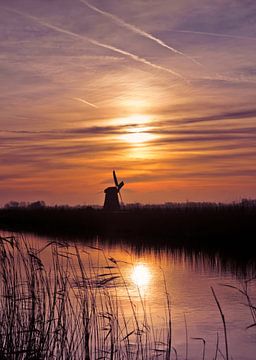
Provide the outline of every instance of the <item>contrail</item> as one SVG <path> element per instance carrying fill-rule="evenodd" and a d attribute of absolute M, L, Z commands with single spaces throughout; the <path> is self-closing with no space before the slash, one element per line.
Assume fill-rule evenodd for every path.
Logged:
<path fill-rule="evenodd" d="M 56 31 L 79 39 L 81 40 L 85 40 L 92 44 L 112 51 L 123 55 L 135 61 L 151 67 L 152 68 L 166 72 L 172 75 L 185 81 L 187 81 L 182 75 L 175 71 L 157 64 L 153 63 L 146 59 L 138 56 L 137 55 L 110 45 L 100 42 L 85 35 L 80 35 L 71 31 L 67 30 L 55 25 L 49 23 L 39 18 L 26 13 L 22 12 L 18 10 L 5 7 L 2 7 L 6 10 L 15 13 L 32 20 L 39 24 Z"/>
<path fill-rule="evenodd" d="M 83 103 L 92 107 L 97 108 L 99 107 L 97 106 L 96 105 L 89 102 L 81 98 L 75 97 L 73 98 L 72 99 Z"/>
<path fill-rule="evenodd" d="M 194 34 L 201 35 L 218 37 L 227 38 L 239 39 L 248 40 L 256 40 L 256 37 L 243 36 L 227 34 L 219 33 L 206 32 L 187 30 L 171 30 L 172 32 L 183 33 Z"/>
<path fill-rule="evenodd" d="M 78 0 L 82 3 L 91 9 L 98 13 L 99 13 L 104 16 L 109 18 L 123 27 L 151 40 L 164 47 L 176 54 L 178 54 L 190 60 L 196 64 L 202 66 L 202 64 L 198 62 L 198 61 L 182 52 L 170 46 L 160 39 L 147 32 L 146 32 L 135 26 L 127 22 L 113 14 L 102 10 L 89 3 L 85 0 Z"/>
<path fill-rule="evenodd" d="M 204 76 L 196 78 L 190 78 L 191 83 L 193 83 L 193 81 L 199 81 L 203 80 L 216 81 L 233 82 L 244 83 L 250 83 L 255 84 L 256 82 L 256 80 L 249 78 L 241 77 L 243 76 L 237 77 L 231 77 L 223 75 L 217 74 L 216 73 L 216 77 L 206 76 Z"/>

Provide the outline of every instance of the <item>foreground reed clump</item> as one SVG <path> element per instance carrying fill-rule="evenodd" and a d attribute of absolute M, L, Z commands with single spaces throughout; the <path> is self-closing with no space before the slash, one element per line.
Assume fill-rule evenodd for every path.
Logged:
<path fill-rule="evenodd" d="M 207 345 L 204 337 L 189 337 L 186 318 L 184 313 L 185 333 L 185 341 L 179 355 L 173 344 L 172 333 L 171 304 L 166 284 L 163 279 L 165 314 L 162 328 L 156 327 L 148 306 L 138 287 L 135 304 L 134 295 L 122 271 L 121 262 L 111 257 L 107 257 L 103 250 L 88 245 L 82 248 L 62 242 L 52 241 L 41 248 L 35 250 L 24 238 L 0 237 L 0 359 L 7 360 L 11 359 L 16 360 L 76 359 L 93 360 L 107 359 L 111 360 L 182 359 L 191 359 L 189 352 L 189 341 L 198 343 L 198 359 L 232 359 L 229 347 L 229 331 L 220 302 L 213 288 L 212 292 L 222 323 L 222 333 L 217 332 L 216 347 L 210 349 L 210 357 L 206 353 Z M 256 312 L 249 288 L 255 277 L 250 277 L 240 288 L 226 284 L 221 284 L 242 294 L 251 313 L 252 322 L 247 329 L 256 327 Z M 91 255 L 92 250 L 101 255 L 101 260 L 95 263 Z"/>
<path fill-rule="evenodd" d="M 86 253 L 87 259 L 86 265 L 75 245 L 72 249 L 64 243 L 52 242 L 38 250 L 31 247 L 23 240 L 18 240 L 13 237 L 0 237 L 0 359 L 146 359 L 169 359 L 172 350 L 170 308 L 167 297 L 166 327 L 163 332 L 156 333 L 145 312 L 139 316 L 133 303 L 117 262 L 114 258 L 106 259 L 105 265 L 96 270 L 90 262 L 90 255 Z M 116 292 L 117 284 L 123 288 L 130 300 L 130 310 L 123 309 Z M 143 310 L 144 305 L 141 297 L 141 305 Z M 48 259 L 48 264 L 41 259 Z"/>

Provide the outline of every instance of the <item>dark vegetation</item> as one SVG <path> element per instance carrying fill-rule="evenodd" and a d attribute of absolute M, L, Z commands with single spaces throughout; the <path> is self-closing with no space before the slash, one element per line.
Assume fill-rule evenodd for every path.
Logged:
<path fill-rule="evenodd" d="M 65 238 L 70 237 L 85 240 L 99 237 L 102 241 L 120 241 L 121 239 L 131 246 L 139 249 L 151 247 L 161 248 L 184 249 L 190 251 L 204 252 L 211 254 L 216 253 L 222 256 L 236 257 L 246 262 L 256 260 L 256 256 L 253 248 L 256 231 L 256 206 L 255 201 L 244 201 L 237 204 L 174 204 L 167 206 L 131 206 L 117 212 L 106 212 L 99 208 L 87 207 L 48 207 L 38 202 L 26 207 L 7 207 L 0 209 L 0 228 L 13 231 L 32 232 L 37 234 Z"/>

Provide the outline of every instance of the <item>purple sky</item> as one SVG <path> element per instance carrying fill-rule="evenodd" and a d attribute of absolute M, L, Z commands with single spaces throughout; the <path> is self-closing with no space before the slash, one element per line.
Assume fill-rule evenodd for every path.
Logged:
<path fill-rule="evenodd" d="M 0 205 L 12 200 L 32 201 L 41 199 L 49 203 L 102 203 L 104 187 L 112 184 L 111 171 L 115 168 L 121 180 L 125 181 L 123 196 L 125 202 L 154 202 L 197 200 L 230 201 L 246 197 L 256 197 L 256 65 L 256 1 L 232 0 L 128 1 L 30 0 L 0 0 L 0 108 L 0 132 L 1 142 Z"/>

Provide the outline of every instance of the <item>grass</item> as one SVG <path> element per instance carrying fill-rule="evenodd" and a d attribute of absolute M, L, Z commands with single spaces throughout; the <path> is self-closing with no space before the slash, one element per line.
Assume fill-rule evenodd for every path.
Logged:
<path fill-rule="evenodd" d="M 107 258 L 102 249 L 92 248 L 102 254 L 104 259 L 104 264 L 97 267 L 92 263 L 89 246 L 84 254 L 75 246 L 70 247 L 67 243 L 63 242 L 52 241 L 40 249 L 34 249 L 23 239 L 18 239 L 14 237 L 0 237 L 0 359 L 44 360 L 49 359 L 74 359 L 95 360 L 106 359 L 113 360 L 184 359 L 173 346 L 172 331 L 171 301 L 163 275 L 165 291 L 165 326 L 161 331 L 157 331 L 143 298 L 138 289 L 139 304 L 135 305 L 127 283 L 124 278 L 119 261 L 113 258 Z M 215 359 L 221 358 L 230 359 L 225 318 L 215 291 L 212 289 L 213 297 L 217 305 L 223 323 L 225 351 L 223 355 L 219 347 L 219 335 L 217 335 Z M 248 284 L 254 279 L 248 279 L 242 289 L 226 285 L 244 295 L 252 316 L 252 324 L 247 327 L 256 327 L 256 308 L 253 304 L 248 291 Z M 195 337 L 190 339 L 202 344 L 202 351 L 199 351 L 198 359 L 206 359 L 206 342 L 204 338 Z M 186 318 L 184 314 L 186 343 L 184 349 L 185 359 L 189 360 L 188 345 L 189 340 Z M 128 301 L 129 309 L 123 306 L 118 293 L 121 287 Z M 45 263 L 46 255 L 50 261 L 50 265 Z M 140 306 L 140 315 L 138 310 Z"/>

